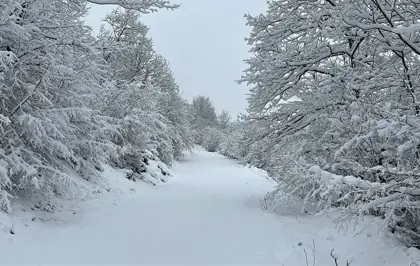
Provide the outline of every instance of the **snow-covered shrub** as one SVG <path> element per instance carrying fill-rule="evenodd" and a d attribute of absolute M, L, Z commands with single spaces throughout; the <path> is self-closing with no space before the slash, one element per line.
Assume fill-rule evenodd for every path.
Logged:
<path fill-rule="evenodd" d="M 218 129 L 209 127 L 207 128 L 206 129 L 203 138 L 203 142 L 202 144 L 205 149 L 210 152 L 214 152 L 218 151 L 220 145 L 222 141 L 223 136 L 222 134 Z"/>
<path fill-rule="evenodd" d="M 119 163 L 120 161 L 119 167 L 127 170 L 126 175 L 127 179 L 134 181 L 141 180 L 148 183 L 155 185 L 161 182 L 166 182 L 169 176 L 171 175 L 167 165 L 163 162 L 155 155 L 151 152 L 147 150 L 141 151 L 134 149 L 125 151 L 120 158 Z"/>
<path fill-rule="evenodd" d="M 246 145 L 244 145 L 245 138 L 244 134 L 244 123 L 240 122 L 237 122 L 230 125 L 224 133 L 222 141 L 220 145 L 219 152 L 223 155 L 233 159 L 243 159 L 245 155 L 245 151 Z"/>
<path fill-rule="evenodd" d="M 238 154 L 238 146 L 241 142 L 240 141 L 241 135 L 236 132 L 230 134 L 226 134 L 223 138 L 219 148 L 221 154 L 229 158 L 233 159 L 237 159 L 241 158 Z"/>

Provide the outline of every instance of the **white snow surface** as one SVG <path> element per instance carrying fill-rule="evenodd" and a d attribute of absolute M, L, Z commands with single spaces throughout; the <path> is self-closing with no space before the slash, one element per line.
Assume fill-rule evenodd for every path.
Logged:
<path fill-rule="evenodd" d="M 338 257 L 339 265 L 346 265 L 347 260 L 353 265 L 409 265 L 420 258 L 418 250 L 404 247 L 384 231 L 378 231 L 380 220 L 367 218 L 355 228 L 351 227 L 346 231 L 339 231 L 329 217 L 323 216 L 304 215 L 292 209 L 275 214 L 260 210 L 260 199 L 276 185 L 261 171 L 242 166 L 220 155 L 199 150 L 172 168 L 173 175 L 168 182 L 154 187 L 140 182 L 134 183 L 125 179 L 124 172 L 107 167 L 103 176 L 109 180 L 110 193 L 104 190 L 97 199 L 89 200 L 71 208 L 66 208 L 56 213 L 41 214 L 30 211 L 17 211 L 10 216 L 0 215 L 0 265 L 265 265 L 306 266 L 305 251 L 310 265 L 322 266 L 335 265 L 330 253 Z M 9 234 L 12 227 L 15 234 Z M 315 242 L 315 252 L 311 250 Z M 312 258 L 315 253 L 315 264 Z"/>

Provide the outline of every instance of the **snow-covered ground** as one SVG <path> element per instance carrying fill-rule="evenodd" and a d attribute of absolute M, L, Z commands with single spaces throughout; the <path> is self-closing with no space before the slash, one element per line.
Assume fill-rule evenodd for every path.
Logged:
<path fill-rule="evenodd" d="M 270 214 L 260 209 L 260 199 L 274 186 L 263 172 L 244 167 L 219 155 L 199 150 L 184 161 L 175 165 L 172 170 L 174 175 L 168 183 L 154 187 L 141 183 L 132 183 L 124 178 L 122 172 L 108 168 L 104 175 L 110 180 L 111 192 L 105 192 L 97 199 L 86 202 L 80 207 L 42 216 L 42 221 L 29 212 L 18 212 L 11 217 L 1 216 L 0 265 L 152 265 L 267 265 L 306 266 L 305 250 L 308 258 L 308 265 L 322 266 L 335 264 L 329 253 L 333 248 L 339 265 L 346 265 L 346 260 L 351 261 L 351 265 L 410 265 L 417 253 L 402 246 L 384 233 L 377 230 L 378 221 L 366 219 L 363 224 L 340 233 L 328 217 L 303 215 L 293 211 L 286 211 L 282 214 Z M 15 234 L 9 234 L 12 227 Z"/>

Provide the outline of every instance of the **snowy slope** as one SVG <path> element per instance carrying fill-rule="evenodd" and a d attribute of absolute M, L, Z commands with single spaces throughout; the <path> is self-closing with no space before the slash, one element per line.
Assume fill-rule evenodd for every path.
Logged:
<path fill-rule="evenodd" d="M 168 183 L 154 187 L 138 183 L 133 183 L 123 178 L 122 172 L 108 168 L 105 174 L 110 181 L 110 186 L 117 188 L 120 193 L 110 192 L 97 199 L 85 203 L 82 208 L 54 214 L 53 219 L 46 222 L 31 219 L 31 213 L 18 213 L 12 218 L 1 217 L 0 265 L 64 265 L 125 265 L 129 264 L 144 265 L 234 265 L 278 265 L 293 266 L 306 265 L 304 251 L 306 249 L 309 265 L 313 265 L 312 246 L 315 242 L 316 266 L 335 265 L 330 253 L 333 248 L 339 259 L 339 265 L 345 265 L 345 259 L 352 260 L 351 265 L 409 265 L 413 262 L 408 253 L 413 253 L 411 257 L 416 256 L 416 252 L 409 252 L 395 241 L 377 232 L 377 220 L 365 220 L 364 225 L 340 234 L 327 217 L 304 216 L 293 212 L 286 212 L 282 215 L 271 214 L 261 211 L 259 199 L 274 186 L 263 173 L 240 165 L 219 155 L 200 151 L 187 157 L 185 161 L 174 166 L 173 171 L 174 175 Z M 12 223 L 15 235 L 9 233 Z"/>

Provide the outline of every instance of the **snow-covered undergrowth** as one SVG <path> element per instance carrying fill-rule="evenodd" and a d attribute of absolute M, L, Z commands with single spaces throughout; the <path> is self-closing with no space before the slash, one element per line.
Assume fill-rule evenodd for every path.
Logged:
<path fill-rule="evenodd" d="M 168 166 L 164 163 L 155 155 L 147 150 L 142 152 L 141 157 L 141 161 L 137 161 L 134 168 L 133 166 L 131 169 L 124 169 L 125 175 L 127 179 L 135 181 L 141 180 L 147 183 L 151 184 L 155 186 L 162 182 L 166 182 L 171 174 Z M 135 158 L 138 160 L 140 158 Z"/>
<path fill-rule="evenodd" d="M 168 166 L 162 162 L 149 151 L 144 151 L 145 158 L 142 170 L 138 173 L 130 169 L 121 169 L 106 165 L 102 166 L 103 170 L 101 177 L 96 183 L 88 182 L 77 176 L 70 176 L 75 184 L 77 184 L 79 193 L 73 197 L 68 199 L 60 198 L 51 198 L 47 204 L 27 199 L 28 198 L 15 198 L 11 206 L 13 211 L 9 214 L 3 213 L 0 222 L 1 226 L 4 231 L 18 231 L 12 221 L 14 218 L 23 219 L 26 227 L 29 220 L 46 222 L 58 219 L 65 223 L 68 217 L 62 213 L 68 213 L 77 214 L 76 210 L 81 208 L 83 210 L 86 202 L 91 202 L 95 200 L 105 201 L 114 200 L 121 196 L 125 196 L 135 194 L 135 186 L 155 186 L 167 182 L 172 173 Z"/>
<path fill-rule="evenodd" d="M 337 214 L 322 216 L 301 213 L 299 202 L 293 202 L 286 207 L 280 205 L 273 214 L 260 209 L 265 194 L 276 185 L 262 172 L 239 164 L 220 155 L 199 150 L 184 159 L 182 163 L 176 163 L 172 169 L 173 175 L 168 182 L 152 186 L 143 182 L 132 182 L 125 177 L 126 172 L 105 166 L 104 179 L 108 180 L 108 185 L 98 190 L 98 197 L 53 213 L 43 213 L 18 209 L 10 216 L 1 216 L 0 258 L 3 265 L 58 265 L 67 264 L 124 265 L 272 265 L 299 266 L 312 265 L 315 256 L 315 266 L 335 265 L 332 255 L 338 257 L 338 265 L 346 265 L 348 260 L 352 265 L 410 265 L 420 257 L 416 250 L 406 248 L 385 232 L 377 230 L 381 220 L 367 217 L 356 226 L 351 226 L 345 230 L 339 230 L 333 220 Z"/>

